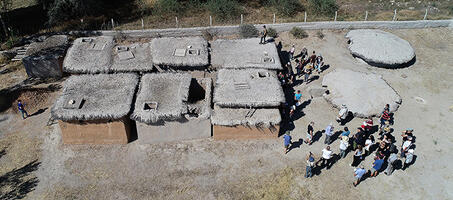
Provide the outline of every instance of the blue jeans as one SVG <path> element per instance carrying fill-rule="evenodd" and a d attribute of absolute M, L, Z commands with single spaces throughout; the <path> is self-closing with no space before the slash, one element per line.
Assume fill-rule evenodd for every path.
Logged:
<path fill-rule="evenodd" d="M 261 36 L 260 43 L 261 44 L 267 43 L 266 42 L 266 36 Z"/>
<path fill-rule="evenodd" d="M 306 166 L 306 171 L 305 178 L 313 177 L 312 176 L 312 167 L 310 166 Z"/>
<path fill-rule="evenodd" d="M 28 113 L 24 110 L 19 110 L 21 113 L 23 119 L 26 119 L 24 118 L 28 117 Z"/>
<path fill-rule="evenodd" d="M 340 148 L 340 157 L 343 158 L 346 156 L 346 150 L 341 150 Z"/>
<path fill-rule="evenodd" d="M 319 72 L 321 72 L 321 64 L 315 64 L 315 69 Z"/>

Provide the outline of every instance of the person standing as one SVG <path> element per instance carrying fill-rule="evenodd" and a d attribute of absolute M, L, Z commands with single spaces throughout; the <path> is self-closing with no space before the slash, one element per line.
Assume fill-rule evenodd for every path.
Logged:
<path fill-rule="evenodd" d="M 263 25 L 263 31 L 261 33 L 261 37 L 259 45 L 260 44 L 264 44 L 266 43 L 267 29 L 265 25 Z"/>
<path fill-rule="evenodd" d="M 289 52 L 289 59 L 290 61 L 293 60 L 295 51 L 295 44 L 293 44 Z"/>
<path fill-rule="evenodd" d="M 301 61 L 305 60 L 306 57 L 308 57 L 308 51 L 306 47 L 304 46 L 301 52 Z"/>
<path fill-rule="evenodd" d="M 388 175 L 388 176 L 392 174 L 395 168 L 396 161 L 398 160 L 397 154 L 395 153 L 391 153 L 387 160 L 388 165 L 387 166 L 387 167 L 384 172 L 384 174 Z"/>
<path fill-rule="evenodd" d="M 333 152 L 330 150 L 330 146 L 327 146 L 326 148 L 322 150 L 322 153 L 321 164 L 324 168 L 324 166 L 329 167 L 331 163 L 331 160 Z"/>
<path fill-rule="evenodd" d="M 358 148 L 355 150 L 352 164 L 350 165 L 354 167 L 359 165 L 363 157 L 363 149 L 361 145 L 358 145 Z"/>
<path fill-rule="evenodd" d="M 354 171 L 355 182 L 353 182 L 354 187 L 356 187 L 361 181 L 363 176 L 366 172 L 366 171 L 363 166 L 364 165 L 360 166 L 360 168 L 356 168 Z"/>
<path fill-rule="evenodd" d="M 364 131 L 366 131 L 369 135 L 371 132 L 371 130 L 373 126 L 373 120 L 371 116 L 368 119 L 363 122 L 363 125 L 361 125 L 362 129 L 364 129 Z"/>
<path fill-rule="evenodd" d="M 317 58 L 315 51 L 313 51 L 311 57 L 310 55 L 309 62 L 310 62 L 312 66 L 314 66 L 316 61 L 316 56 Z"/>
<path fill-rule="evenodd" d="M 305 178 L 309 178 L 312 177 L 312 170 L 314 166 L 314 163 L 315 159 L 312 153 L 313 152 L 309 152 L 309 153 L 306 160 L 307 164 L 306 165 L 306 171 Z"/>
<path fill-rule="evenodd" d="M 317 71 L 317 72 L 319 75 L 322 71 L 322 69 L 321 69 L 324 64 L 322 55 L 320 53 L 319 56 L 316 57 L 316 59 L 315 66 L 314 66 Z"/>
<path fill-rule="evenodd" d="M 24 107 L 26 105 L 20 100 L 18 100 L 17 105 L 18 109 L 21 114 L 22 118 L 24 119 L 28 118 L 28 114 Z"/>
<path fill-rule="evenodd" d="M 314 130 L 313 128 L 314 122 L 310 122 L 307 128 L 307 139 L 304 141 L 310 145 L 312 144 L 313 135 Z"/>
<path fill-rule="evenodd" d="M 378 175 L 379 171 L 381 168 L 384 162 L 384 159 L 380 156 L 378 156 L 376 157 L 371 169 L 371 177 L 374 177 Z"/>
<path fill-rule="evenodd" d="M 340 137 L 347 136 L 345 137 L 349 137 L 350 133 L 350 132 L 348 128 L 349 127 L 344 127 L 344 131 L 342 132 Z"/>
<path fill-rule="evenodd" d="M 325 135 L 326 135 L 324 143 L 330 145 L 331 141 L 331 137 L 333 134 L 333 130 L 334 128 L 331 122 L 326 128 L 325 131 Z"/>
<path fill-rule="evenodd" d="M 373 135 L 369 135 L 368 139 L 365 142 L 365 155 L 369 155 L 370 151 L 370 148 L 374 145 L 375 141 L 374 137 Z"/>
<path fill-rule="evenodd" d="M 349 112 L 349 111 L 346 105 L 344 104 L 342 104 L 342 105 L 337 118 L 336 121 L 342 125 L 344 124 Z"/>
<path fill-rule="evenodd" d="M 414 155 L 414 149 L 409 149 L 405 156 L 405 161 L 403 165 L 402 170 L 405 170 L 408 166 L 412 164 Z"/>
<path fill-rule="evenodd" d="M 380 125 L 379 132 L 383 132 L 382 131 L 386 123 L 386 121 L 389 121 L 390 119 L 390 115 L 389 104 L 386 104 L 386 105 L 381 115 L 380 120 Z"/>
<path fill-rule="evenodd" d="M 301 100 L 302 95 L 300 90 L 297 90 L 297 91 L 294 96 L 294 99 L 296 107 L 301 105 L 301 102 L 302 98 Z"/>
<path fill-rule="evenodd" d="M 304 81 L 307 85 L 309 82 L 309 78 L 312 71 L 313 65 L 309 64 L 307 64 L 304 69 Z"/>
<path fill-rule="evenodd" d="M 286 131 L 285 135 L 284 136 L 284 140 L 285 154 L 287 154 L 289 152 L 292 138 L 290 135 L 290 131 Z"/>
<path fill-rule="evenodd" d="M 341 138 L 339 149 L 340 149 L 340 157 L 343 158 L 346 156 L 347 150 L 349 146 L 349 137 L 345 136 L 342 136 L 342 140 Z"/>
<path fill-rule="evenodd" d="M 403 142 L 401 149 L 401 157 L 405 157 L 406 155 L 406 154 L 412 145 L 412 137 L 407 137 L 407 140 Z"/>

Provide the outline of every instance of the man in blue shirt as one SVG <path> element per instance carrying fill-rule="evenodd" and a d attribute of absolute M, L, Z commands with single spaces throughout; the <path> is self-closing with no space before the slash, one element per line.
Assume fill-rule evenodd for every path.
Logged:
<path fill-rule="evenodd" d="M 301 99 L 302 95 L 300 90 L 298 90 L 296 94 L 294 96 L 295 105 L 297 106 L 301 105 Z"/>
<path fill-rule="evenodd" d="M 348 137 L 350 133 L 350 130 L 349 132 L 348 127 L 344 127 L 344 131 L 342 132 L 341 136 L 345 136 Z"/>
<path fill-rule="evenodd" d="M 18 100 L 18 104 L 17 104 L 19 112 L 21 113 L 23 119 L 27 118 L 28 116 L 28 114 L 24 108 L 24 104 L 22 104 L 21 100 Z"/>
<path fill-rule="evenodd" d="M 371 175 L 372 177 L 377 176 L 377 175 L 383 164 L 384 163 L 384 159 L 379 156 L 377 156 L 374 161 L 373 166 L 371 170 Z"/>
<path fill-rule="evenodd" d="M 360 168 L 356 168 L 354 171 L 355 182 L 353 182 L 354 187 L 358 185 L 360 182 L 363 176 L 366 172 L 366 171 L 363 166 L 360 166 Z"/>
<path fill-rule="evenodd" d="M 290 149 L 291 141 L 292 137 L 290 135 L 290 131 L 286 131 L 286 132 L 283 138 L 284 138 L 284 140 L 285 154 L 287 154 L 288 153 Z"/>

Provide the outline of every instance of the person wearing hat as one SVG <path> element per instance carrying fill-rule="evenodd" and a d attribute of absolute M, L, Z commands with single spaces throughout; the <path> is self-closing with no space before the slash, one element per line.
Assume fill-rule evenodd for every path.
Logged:
<path fill-rule="evenodd" d="M 353 182 L 354 187 L 356 187 L 360 182 L 361 181 L 363 176 L 366 172 L 366 170 L 365 170 L 363 165 L 359 166 L 361 167 L 355 169 L 354 172 L 355 182 Z"/>
<path fill-rule="evenodd" d="M 263 25 L 263 31 L 261 33 L 260 43 L 258 44 L 264 44 L 266 43 L 267 29 L 265 25 Z"/>
<path fill-rule="evenodd" d="M 309 152 L 309 154 L 307 156 L 306 163 L 307 161 L 306 170 L 305 178 L 309 178 L 312 177 L 312 170 L 315 164 L 315 159 L 313 154 L 311 153 L 313 152 Z"/>
<path fill-rule="evenodd" d="M 341 139 L 339 147 L 340 151 L 340 158 L 344 158 L 346 156 L 347 150 L 349 146 L 349 137 L 347 136 L 341 136 Z"/>
<path fill-rule="evenodd" d="M 401 137 L 402 135 L 403 142 L 409 139 L 407 138 L 409 137 L 413 137 L 413 129 L 411 128 L 406 129 L 408 130 L 403 131 Z"/>
<path fill-rule="evenodd" d="M 287 154 L 289 152 L 292 138 L 290 135 L 290 131 L 286 131 L 284 136 L 284 140 L 285 154 Z"/>
<path fill-rule="evenodd" d="M 336 121 L 342 125 L 343 125 L 348 115 L 349 111 L 346 105 L 344 104 L 342 104 L 342 105 L 337 118 Z"/>
<path fill-rule="evenodd" d="M 404 170 L 411 164 L 412 164 L 413 159 L 414 155 L 414 149 L 409 149 L 407 153 L 406 154 L 405 161 L 403 165 L 402 170 Z"/>

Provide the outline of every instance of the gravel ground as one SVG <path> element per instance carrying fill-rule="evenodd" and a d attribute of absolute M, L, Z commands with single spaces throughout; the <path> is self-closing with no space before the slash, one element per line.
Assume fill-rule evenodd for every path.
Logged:
<path fill-rule="evenodd" d="M 285 156 L 281 138 L 272 140 L 216 141 L 208 139 L 149 145 L 140 145 L 136 141 L 126 145 L 62 145 L 58 125 L 45 126 L 50 115 L 49 109 L 38 115 L 22 121 L 16 113 L 9 112 L 0 114 L 0 163 L 8 168 L 0 171 L 0 179 L 12 177 L 10 171 L 14 171 L 35 160 L 39 165 L 26 171 L 27 176 L 16 180 L 15 184 L 0 184 L 2 195 L 12 189 L 26 187 L 23 196 L 29 199 L 354 199 L 453 199 L 453 190 L 451 152 L 453 148 L 453 136 L 449 133 L 453 126 L 448 120 L 453 118 L 453 96 L 452 87 L 453 75 L 449 65 L 453 64 L 453 36 L 451 28 L 413 30 L 387 30 L 412 43 L 418 59 L 415 64 L 407 68 L 392 70 L 371 67 L 350 55 L 344 35 L 347 31 L 323 31 L 325 36 L 322 40 L 316 37 L 316 31 L 308 32 L 311 37 L 300 40 L 293 39 L 288 33 L 282 33 L 276 42 L 283 41 L 283 50 L 288 50 L 293 42 L 298 47 L 297 52 L 305 45 L 310 52 L 314 49 L 321 52 L 330 68 L 307 86 L 303 84 L 296 87 L 304 94 L 310 85 L 321 85 L 322 75 L 335 68 L 345 68 L 366 72 L 379 73 L 401 96 L 403 101 L 395 116 L 394 135 L 397 139 L 396 145 L 401 143 L 400 132 L 409 127 L 415 129 L 417 158 L 414 164 L 404 171 L 398 169 L 391 177 L 381 174 L 374 178 L 368 178 L 356 188 L 352 186 L 353 170 L 350 166 L 352 155 L 335 162 L 329 170 L 323 169 L 310 179 L 304 179 L 306 153 L 311 150 L 319 159 L 321 151 L 325 146 L 323 137 L 310 146 L 304 144 L 298 145 Z M 327 124 L 334 120 L 338 111 L 322 98 L 314 98 L 302 111 L 293 128 L 293 142 L 298 142 L 300 138 L 304 138 L 308 122 L 315 121 L 315 131 L 324 129 Z M 361 124 L 362 119 L 355 118 L 345 125 L 352 129 Z M 26 138 L 37 142 L 22 148 L 11 148 L 24 142 Z M 372 161 L 372 156 L 368 156 L 362 163 L 369 169 Z M 49 96 L 49 100 L 45 105 L 50 106 L 57 96 L 57 92 Z M 338 153 L 338 140 L 331 145 L 334 152 Z M 33 178 L 36 177 L 36 184 L 22 184 Z M 28 160 L 20 162 L 14 162 L 20 157 Z M 337 125 L 334 130 L 342 128 Z"/>

